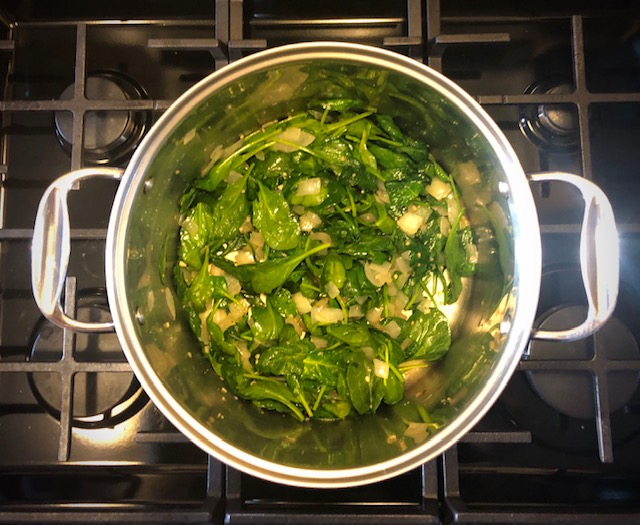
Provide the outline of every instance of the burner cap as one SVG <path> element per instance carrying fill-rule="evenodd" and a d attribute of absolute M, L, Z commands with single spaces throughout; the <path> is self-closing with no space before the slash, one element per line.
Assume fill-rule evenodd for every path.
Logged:
<path fill-rule="evenodd" d="M 101 428 L 111 426 L 127 419 L 140 410 L 147 401 L 146 395 L 132 373 L 113 373 L 108 372 L 78 372 L 74 377 L 74 393 L 72 405 L 72 425 L 81 428 Z M 76 334 L 74 357 L 76 362 L 110 362 L 125 361 L 116 334 L 80 334 Z M 59 374 L 52 372 L 34 372 L 29 374 L 28 381 L 34 396 L 45 410 L 55 418 L 59 420 L 62 403 L 62 382 Z M 36 328 L 31 349 L 30 360 L 34 362 L 56 361 L 62 358 L 63 330 L 43 319 Z M 111 318 L 106 306 L 104 293 L 96 293 L 92 291 L 79 296 L 78 319 L 86 321 L 106 321 Z"/>
<path fill-rule="evenodd" d="M 579 144 L 577 111 L 573 105 L 563 104 L 541 104 L 522 106 L 520 110 L 520 118 L 519 125 L 524 134 L 539 148 L 548 150 L 554 153 L 570 153 L 576 150 Z M 547 79 L 534 83 L 526 89 L 525 94 L 567 94 L 573 91 L 571 84 L 560 79 Z"/>
<path fill-rule="evenodd" d="M 589 372 L 571 370 L 570 360 L 588 360 L 593 358 L 593 346 L 604 352 L 604 358 L 610 360 L 639 359 L 639 349 L 636 340 L 624 323 L 613 316 L 604 327 L 591 338 L 567 343 L 533 340 L 530 345 L 528 357 L 538 360 L 564 360 L 568 363 L 566 368 L 559 366 L 557 371 L 543 371 L 527 372 L 528 379 L 536 393 L 548 404 L 561 413 L 575 418 L 590 419 L 595 418 L 594 387 L 594 379 Z M 623 407 L 633 395 L 637 388 L 639 379 L 637 371 L 616 372 L 614 381 L 608 381 L 610 410 L 612 413 Z M 556 309 L 546 316 L 539 327 L 546 330 L 558 330 L 577 325 L 586 318 L 586 309 L 582 306 L 569 306 Z"/>
<path fill-rule="evenodd" d="M 95 164 L 104 164 L 117 162 L 132 153 L 151 123 L 151 114 L 147 112 L 115 111 L 86 111 L 84 119 L 84 144 L 83 155 L 85 161 Z M 97 72 L 89 75 L 86 80 L 85 95 L 88 100 L 136 100 L 149 98 L 144 89 L 131 78 L 119 72 Z M 56 134 L 61 144 L 66 151 L 70 153 L 73 139 L 73 114 L 68 111 L 57 111 L 55 115 Z M 60 100 L 72 100 L 75 85 L 71 84 L 61 93 Z"/>

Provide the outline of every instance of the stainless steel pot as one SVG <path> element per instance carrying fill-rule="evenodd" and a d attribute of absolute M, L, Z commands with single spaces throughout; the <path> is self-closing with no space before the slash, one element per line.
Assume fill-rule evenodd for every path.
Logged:
<path fill-rule="evenodd" d="M 450 80 L 419 63 L 386 50 L 350 44 L 316 43 L 285 46 L 256 54 L 232 64 L 206 78 L 178 99 L 146 136 L 124 173 L 117 169 L 93 168 L 70 173 L 57 180 L 43 196 L 36 221 L 32 251 L 32 279 L 35 298 L 44 315 L 59 325 L 86 331 L 116 330 L 132 368 L 153 401 L 172 423 L 205 451 L 250 474 L 286 484 L 315 487 L 334 487 L 364 484 L 397 475 L 431 459 L 453 444 L 483 416 L 503 389 L 531 337 L 565 340 L 583 337 L 598 329 L 612 313 L 618 289 L 618 244 L 613 214 L 607 199 L 597 187 L 580 177 L 557 173 L 526 176 L 506 138 L 480 106 Z M 455 319 L 453 347 L 443 360 L 407 377 L 406 402 L 368 416 L 338 422 L 310 421 L 299 423 L 289 417 L 262 411 L 228 393 L 202 356 L 182 314 L 171 283 L 180 217 L 176 201 L 187 185 L 205 169 L 216 145 L 227 146 L 255 127 L 303 108 L 308 99 L 322 95 L 323 84 L 308 82 L 309 70 L 320 67 L 338 69 L 351 75 L 385 71 L 387 85 L 379 103 L 380 111 L 392 114 L 413 137 L 424 140 L 455 177 L 465 203 L 478 246 L 478 273 L 466 284 L 467 296 Z M 589 309 L 584 324 L 561 332 L 532 331 L 541 278 L 541 235 L 530 184 L 548 180 L 563 181 L 574 185 L 584 196 L 585 208 L 580 259 Z M 97 176 L 121 179 L 109 223 L 106 253 L 106 277 L 113 324 L 87 324 L 68 318 L 60 304 L 70 248 L 70 232 L 65 195 L 83 179 Z"/>

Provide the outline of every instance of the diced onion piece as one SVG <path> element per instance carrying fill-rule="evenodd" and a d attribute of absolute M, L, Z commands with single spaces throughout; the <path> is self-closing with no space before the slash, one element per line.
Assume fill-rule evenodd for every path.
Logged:
<path fill-rule="evenodd" d="M 303 180 L 298 184 L 296 191 L 296 196 L 302 196 L 317 195 L 321 192 L 322 186 L 322 182 L 319 177 L 316 177 Z"/>
<path fill-rule="evenodd" d="M 254 249 L 262 248 L 264 246 L 265 242 L 264 236 L 259 232 L 252 232 L 249 239 L 249 243 L 254 247 Z"/>
<path fill-rule="evenodd" d="M 291 296 L 293 300 L 297 310 L 301 314 L 305 314 L 310 312 L 312 308 L 311 302 L 300 292 L 297 292 Z"/>
<path fill-rule="evenodd" d="M 328 244 L 333 245 L 332 239 L 330 235 L 328 233 L 324 232 L 312 232 L 309 236 L 310 239 L 319 241 L 323 244 Z"/>
<path fill-rule="evenodd" d="M 243 224 L 240 226 L 239 231 L 241 233 L 247 233 L 253 231 L 253 228 L 250 215 L 247 215 Z"/>
<path fill-rule="evenodd" d="M 459 163 L 457 166 L 458 174 L 456 180 L 461 184 L 469 185 L 473 185 L 481 183 L 481 177 L 477 167 L 474 162 L 470 161 Z"/>
<path fill-rule="evenodd" d="M 319 226 L 322 222 L 321 218 L 315 213 L 311 211 L 308 211 L 301 216 L 299 222 L 301 230 L 305 232 L 312 231 L 315 227 Z"/>
<path fill-rule="evenodd" d="M 206 321 L 210 311 L 208 310 L 199 315 L 201 322 L 200 338 L 205 345 L 209 344 L 210 340 L 210 335 L 207 326 Z"/>
<path fill-rule="evenodd" d="M 234 170 L 231 170 L 225 180 L 228 184 L 232 184 L 236 182 L 242 178 L 242 174 Z"/>
<path fill-rule="evenodd" d="M 176 310 L 175 303 L 173 295 L 171 291 L 167 286 L 164 290 L 165 292 L 165 296 L 170 316 L 172 320 L 176 320 Z M 148 307 L 152 310 L 152 305 Z"/>
<path fill-rule="evenodd" d="M 412 438 L 416 444 L 420 444 L 426 440 L 429 434 L 428 430 L 428 423 L 423 423 L 411 422 L 408 426 L 404 433 L 408 437 Z"/>
<path fill-rule="evenodd" d="M 330 281 L 325 285 L 325 289 L 329 297 L 333 299 L 339 295 L 340 291 L 336 284 L 332 281 Z"/>
<path fill-rule="evenodd" d="M 242 340 L 236 342 L 236 347 L 240 356 L 243 367 L 247 370 L 251 370 L 252 366 L 250 362 L 251 353 L 248 348 L 248 346 L 246 342 Z"/>
<path fill-rule="evenodd" d="M 378 377 L 383 379 L 387 379 L 389 372 L 389 364 L 386 362 L 376 358 L 373 359 L 374 374 Z"/>
<path fill-rule="evenodd" d="M 237 265 L 253 264 L 256 262 L 253 253 L 248 248 L 244 248 L 239 250 L 230 252 L 224 258 L 233 262 Z"/>
<path fill-rule="evenodd" d="M 387 334 L 390 338 L 395 339 L 400 335 L 401 329 L 397 322 L 392 320 L 392 321 L 387 324 L 383 327 L 382 331 Z"/>
<path fill-rule="evenodd" d="M 301 339 L 304 336 L 306 328 L 304 323 L 300 315 L 295 317 L 288 317 L 284 322 L 293 326 L 296 333 Z"/>
<path fill-rule="evenodd" d="M 448 211 L 447 217 L 448 216 L 449 223 L 454 224 L 460 212 L 460 207 L 459 200 L 455 198 L 451 193 L 447 199 Z"/>
<path fill-rule="evenodd" d="M 225 309 L 219 308 L 213 315 L 213 322 L 220 328 L 223 333 L 230 327 L 235 324 L 232 319 L 230 319 L 228 314 Z"/>
<path fill-rule="evenodd" d="M 223 276 L 226 274 L 223 270 L 212 263 L 210 263 L 208 267 L 208 272 L 210 276 Z"/>
<path fill-rule="evenodd" d="M 376 202 L 383 204 L 390 204 L 390 199 L 388 193 L 384 184 L 381 180 L 377 180 L 377 190 L 374 195 Z"/>
<path fill-rule="evenodd" d="M 403 317 L 404 307 L 408 302 L 408 298 L 402 291 L 398 291 L 393 302 L 394 314 L 397 317 Z"/>
<path fill-rule="evenodd" d="M 377 307 L 369 310 L 366 315 L 366 319 L 371 325 L 375 327 L 379 326 L 380 321 L 382 316 L 382 308 Z"/>
<path fill-rule="evenodd" d="M 311 321 L 314 325 L 318 323 L 325 324 L 335 324 L 343 319 L 343 313 L 341 309 L 328 306 L 328 299 L 319 300 L 312 308 L 310 313 L 311 317 Z"/>
<path fill-rule="evenodd" d="M 452 190 L 451 186 L 447 183 L 439 179 L 434 177 L 429 185 L 426 186 L 426 191 L 432 196 L 438 200 L 444 199 Z"/>
<path fill-rule="evenodd" d="M 235 324 L 247 314 L 248 310 L 248 306 L 240 303 L 231 303 L 229 307 L 229 313 L 228 317 L 231 322 Z"/>
<path fill-rule="evenodd" d="M 385 262 L 381 264 L 371 263 L 364 263 L 364 269 L 365 275 L 367 278 L 374 286 L 379 287 L 392 282 L 391 267 L 391 262 Z"/>
<path fill-rule="evenodd" d="M 448 236 L 449 233 L 451 228 L 451 224 L 446 216 L 442 216 L 440 219 L 440 231 L 444 236 Z"/>
<path fill-rule="evenodd" d="M 373 360 L 374 358 L 375 353 L 373 348 L 371 347 L 362 347 L 361 349 L 362 351 L 369 360 Z"/>
<path fill-rule="evenodd" d="M 305 147 L 311 144 L 315 139 L 314 135 L 300 128 L 294 127 L 289 127 L 281 133 L 275 136 L 274 138 L 277 142 L 273 147 L 274 151 L 291 152 L 299 150 L 301 147 Z"/>
<path fill-rule="evenodd" d="M 420 228 L 424 223 L 425 221 L 423 217 L 413 212 L 408 211 L 400 217 L 397 221 L 398 227 L 405 233 L 410 236 L 414 236 Z"/>
<path fill-rule="evenodd" d="M 196 137 L 196 130 L 197 129 L 193 128 L 187 132 L 183 138 L 183 145 L 186 145 L 192 140 Z"/>
<path fill-rule="evenodd" d="M 311 336 L 310 339 L 311 343 L 318 348 L 325 348 L 328 346 L 328 342 L 326 339 L 315 336 Z"/>
<path fill-rule="evenodd" d="M 364 315 L 362 311 L 362 307 L 359 305 L 354 305 L 349 308 L 348 313 L 348 317 L 351 319 L 359 319 L 363 317 Z"/>
<path fill-rule="evenodd" d="M 368 296 L 362 295 L 358 295 L 354 297 L 356 301 L 359 305 L 363 305 L 368 300 Z"/>
<path fill-rule="evenodd" d="M 361 214 L 359 217 L 361 221 L 367 224 L 371 224 L 376 222 L 376 217 L 373 213 L 369 212 L 368 212 Z"/>

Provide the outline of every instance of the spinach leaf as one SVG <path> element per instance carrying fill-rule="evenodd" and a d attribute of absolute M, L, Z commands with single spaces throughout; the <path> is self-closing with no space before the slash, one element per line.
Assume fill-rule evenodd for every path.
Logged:
<path fill-rule="evenodd" d="M 249 205 L 245 194 L 246 188 L 247 175 L 235 182 L 228 185 L 223 192 L 214 209 L 212 215 L 212 237 L 221 241 L 228 241 L 238 234 L 238 229 L 242 226 L 249 211 Z"/>
<path fill-rule="evenodd" d="M 269 341 L 277 340 L 279 336 L 280 332 L 284 325 L 284 321 L 268 299 L 266 307 L 255 306 L 252 310 L 252 317 L 249 325 L 254 338 L 254 341 L 263 344 Z"/>
<path fill-rule="evenodd" d="M 363 323 L 356 324 L 351 322 L 350 324 L 340 325 L 331 325 L 326 328 L 327 333 L 338 340 L 351 346 L 360 348 L 371 345 L 371 335 L 367 327 Z"/>
<path fill-rule="evenodd" d="M 295 248 L 298 244 L 300 236 L 300 230 L 298 222 L 293 218 L 288 204 L 282 195 L 278 192 L 269 189 L 260 182 L 258 199 L 253 204 L 253 224 L 262 234 L 267 245 L 276 250 L 289 250 Z"/>
<path fill-rule="evenodd" d="M 195 207 L 191 209 L 182 224 L 180 232 L 179 259 L 183 261 L 188 265 L 195 269 L 199 269 L 202 264 L 202 252 L 212 236 L 213 228 L 213 219 L 211 210 L 205 203 L 199 202 Z"/>
<path fill-rule="evenodd" d="M 447 268 L 449 272 L 450 283 L 447 292 L 447 304 L 451 304 L 457 300 L 462 290 L 462 277 L 467 276 L 472 276 L 475 272 L 475 264 L 471 261 L 469 256 L 468 247 L 472 242 L 472 234 L 470 228 L 459 229 L 460 221 L 464 212 L 462 208 L 455 222 L 452 226 L 444 248 L 444 253 L 447 263 Z"/>
<path fill-rule="evenodd" d="M 385 396 L 385 388 L 382 379 L 375 375 L 373 365 L 361 351 L 354 351 L 352 359 L 347 369 L 346 380 L 350 399 L 353 406 L 359 414 L 374 413 L 377 409 Z"/>
<path fill-rule="evenodd" d="M 247 269 L 251 271 L 251 283 L 253 290 L 257 293 L 271 293 L 274 289 L 283 285 L 287 280 L 298 265 L 311 255 L 328 248 L 330 244 L 322 244 L 306 251 L 288 256 L 280 259 L 266 261 L 251 266 Z"/>
<path fill-rule="evenodd" d="M 332 251 L 325 257 L 322 271 L 321 280 L 324 288 L 330 283 L 332 283 L 339 289 L 341 289 L 346 281 L 346 269 L 339 255 Z"/>
<path fill-rule="evenodd" d="M 385 187 L 389 196 L 390 204 L 390 210 L 395 217 L 398 217 L 405 213 L 407 207 L 412 203 L 418 200 L 418 198 L 424 187 L 422 183 L 418 181 L 389 181 L 385 183 Z"/>
<path fill-rule="evenodd" d="M 412 341 L 405 351 L 405 358 L 424 359 L 430 361 L 436 360 L 442 357 L 449 349 L 451 345 L 451 333 L 448 321 L 445 315 L 438 308 L 433 308 L 427 314 L 420 311 L 415 311 L 409 319 L 401 336 L 401 341 L 407 338 Z"/>

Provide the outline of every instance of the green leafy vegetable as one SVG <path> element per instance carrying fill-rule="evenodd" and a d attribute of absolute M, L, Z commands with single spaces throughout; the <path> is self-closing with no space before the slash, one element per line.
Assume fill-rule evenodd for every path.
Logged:
<path fill-rule="evenodd" d="M 289 250 L 294 248 L 298 245 L 300 234 L 300 229 L 298 223 L 292 216 L 288 203 L 280 193 L 271 190 L 259 182 L 259 194 L 258 198 L 253 205 L 253 225 L 263 234 L 266 244 L 270 247 L 277 250 Z"/>
<path fill-rule="evenodd" d="M 424 143 L 404 133 L 400 121 L 377 111 L 387 76 L 373 72 L 353 79 L 327 70 L 315 78 L 326 97 L 310 100 L 307 110 L 265 125 L 224 149 L 217 145 L 216 154 L 222 153 L 210 170 L 187 188 L 178 205 L 184 213 L 174 277 L 187 319 L 215 373 L 222 377 L 231 392 L 263 409 L 288 413 L 300 421 L 309 418 L 340 419 L 353 415 L 374 413 L 382 403 L 393 405 L 404 399 L 404 371 L 441 358 L 451 348 L 451 327 L 438 305 L 455 302 L 462 293 L 463 278 L 475 274 L 475 244 L 455 184 Z M 436 178 L 461 211 L 452 224 L 448 221 L 447 201 L 430 196 L 428 187 Z M 392 95 L 410 108 L 414 100 L 392 89 Z"/>

